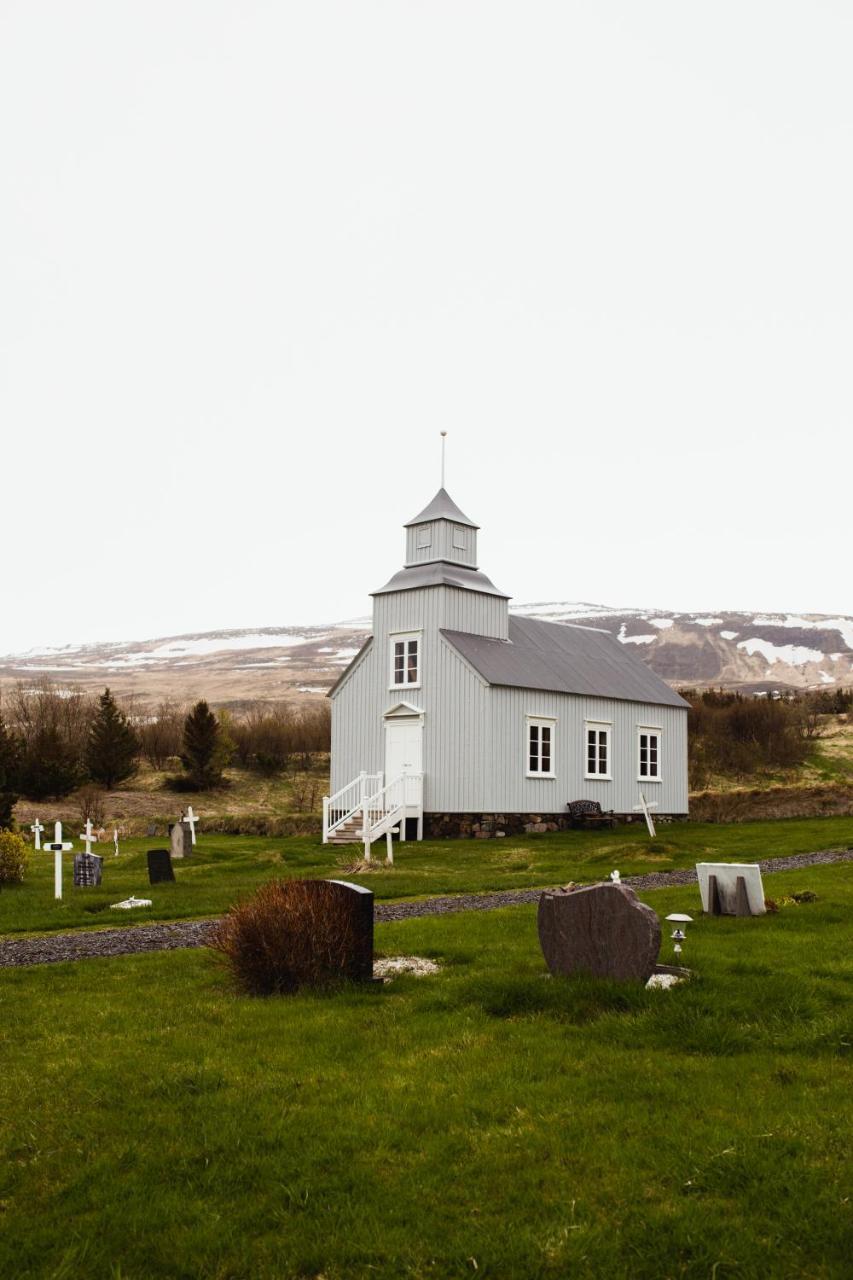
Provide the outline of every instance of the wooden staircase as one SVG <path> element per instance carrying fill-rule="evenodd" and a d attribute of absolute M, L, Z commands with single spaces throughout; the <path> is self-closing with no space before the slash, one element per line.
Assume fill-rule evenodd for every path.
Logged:
<path fill-rule="evenodd" d="M 405 825 L 407 817 L 416 818 L 418 825 L 418 839 L 423 839 L 423 776 L 419 774 L 404 774 L 386 783 L 382 776 L 363 773 L 333 796 L 323 798 L 323 842 L 340 845 L 363 843 L 365 861 L 370 861 L 371 844 L 385 835 L 388 848 L 388 860 L 392 862 L 391 843 L 393 834 L 406 839 Z"/>

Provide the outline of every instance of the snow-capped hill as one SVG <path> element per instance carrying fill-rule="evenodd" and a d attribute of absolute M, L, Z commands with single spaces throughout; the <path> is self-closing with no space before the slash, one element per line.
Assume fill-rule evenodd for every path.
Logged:
<path fill-rule="evenodd" d="M 135 692 L 145 703 L 170 695 L 183 701 L 202 695 L 220 704 L 324 694 L 353 657 L 369 633 L 369 618 L 324 625 L 285 626 L 209 632 L 131 642 L 109 642 L 34 650 L 0 659 L 0 687 L 47 677 L 64 687 L 102 688 L 107 684 L 122 693 Z M 653 670 L 674 686 L 723 686 L 752 690 L 853 686 L 853 616 L 768 614 L 723 611 L 688 613 L 636 607 L 616 607 L 584 602 L 537 602 L 513 607 L 515 613 L 544 620 L 593 626 L 610 631 L 621 643 L 632 646 Z"/>
<path fill-rule="evenodd" d="M 810 688 L 853 684 L 853 618 L 847 616 L 782 614 L 762 614 L 723 611 L 692 613 L 568 602 L 528 604 L 513 611 L 557 622 L 586 623 L 608 629 L 624 644 L 636 645 L 639 653 L 657 673 L 673 684 L 751 688 Z"/>

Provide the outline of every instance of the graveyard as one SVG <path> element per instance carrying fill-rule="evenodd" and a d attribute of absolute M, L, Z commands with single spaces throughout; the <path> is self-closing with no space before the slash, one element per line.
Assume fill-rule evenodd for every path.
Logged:
<path fill-rule="evenodd" d="M 384 843 L 375 844 L 371 871 L 351 871 L 361 847 L 323 845 L 317 837 L 228 836 L 201 831 L 191 857 L 174 862 L 175 882 L 149 886 L 147 851 L 168 844 L 167 823 L 152 824 L 158 835 L 121 838 L 117 857 L 111 837 L 91 847 L 104 859 L 101 885 L 74 889 L 71 860 L 85 845 L 75 838 L 65 857 L 63 899 L 54 898 L 54 856 L 32 850 L 24 882 L 0 890 L 0 937 L 27 933 L 132 925 L 150 920 L 178 920 L 215 916 L 271 878 L 295 876 L 341 876 L 369 887 L 378 900 L 408 899 L 440 894 L 458 894 L 544 887 L 606 878 L 614 867 L 635 875 L 689 868 L 704 860 L 743 861 L 853 845 L 853 818 L 835 816 L 733 824 L 679 823 L 661 825 L 653 842 L 637 823 L 604 832 L 568 831 L 489 840 L 443 840 L 397 843 L 394 867 L 384 865 Z M 118 915 L 109 907 L 130 895 L 152 898 L 152 907 L 142 914 Z M 66 824 L 66 836 L 77 837 L 80 827 Z"/>
<path fill-rule="evenodd" d="M 685 953 L 693 978 L 671 991 L 650 991 L 635 983 L 548 978 L 537 939 L 535 905 L 376 925 L 376 956 L 419 955 L 440 965 L 434 976 L 266 999 L 237 997 L 207 949 L 8 970 L 0 978 L 3 1046 L 0 1274 L 22 1276 L 594 1276 L 599 1277 L 843 1275 L 849 1255 L 850 913 L 853 902 L 849 865 L 810 866 L 765 877 L 765 891 L 781 901 L 808 888 L 817 900 L 752 919 L 702 916 L 696 884 L 640 895 L 659 914 L 690 913 Z M 603 873 L 564 837 L 529 841 L 538 862 L 523 880 L 552 879 L 557 860 L 593 880 Z M 472 863 L 443 888 L 504 883 L 481 844 L 472 842 Z M 438 888 L 414 863 L 427 850 L 411 848 L 394 866 L 412 895 Z M 815 832 L 773 823 L 773 851 L 815 841 Z M 224 872 L 223 838 L 210 839 L 209 873 Z M 851 840 L 850 822 L 828 830 L 822 845 Z M 319 848 L 304 844 L 300 869 L 318 871 Z M 39 870 L 26 888 L 47 898 L 51 876 Z M 387 872 L 364 878 L 377 893 L 391 894 Z M 281 850 L 294 872 L 297 848 L 285 841 Z"/>

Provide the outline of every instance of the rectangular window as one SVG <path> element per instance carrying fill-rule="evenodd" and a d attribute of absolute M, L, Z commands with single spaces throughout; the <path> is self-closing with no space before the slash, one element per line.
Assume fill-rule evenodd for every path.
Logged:
<path fill-rule="evenodd" d="M 660 749 L 661 737 L 660 730 L 641 726 L 638 729 L 638 780 L 643 781 L 659 781 L 661 776 L 660 771 Z"/>
<path fill-rule="evenodd" d="M 391 666 L 390 683 L 393 688 L 410 687 L 419 685 L 419 634 L 393 636 L 391 640 Z"/>
<path fill-rule="evenodd" d="M 465 529 L 460 526 L 453 526 L 452 545 L 454 549 L 466 550 L 466 540 Z"/>
<path fill-rule="evenodd" d="M 554 777 L 554 739 L 556 723 L 553 719 L 536 719 L 528 717 L 527 724 L 527 771 L 529 775 Z"/>
<path fill-rule="evenodd" d="M 588 722 L 585 727 L 586 741 L 586 778 L 610 778 L 610 725 Z"/>
<path fill-rule="evenodd" d="M 418 529 L 417 536 L 417 548 L 427 548 L 431 546 L 432 538 L 432 527 L 428 525 Z"/>

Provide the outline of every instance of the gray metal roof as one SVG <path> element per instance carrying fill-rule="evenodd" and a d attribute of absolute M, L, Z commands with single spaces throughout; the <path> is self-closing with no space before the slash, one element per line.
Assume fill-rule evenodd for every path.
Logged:
<path fill-rule="evenodd" d="M 442 487 L 423 511 L 404 526 L 405 528 L 439 519 L 446 519 L 476 529 L 480 528 L 462 512 L 444 488 Z"/>
<path fill-rule="evenodd" d="M 572 625 L 511 616 L 509 620 L 509 641 L 503 641 L 442 628 L 442 634 L 489 684 L 682 707 L 689 704 L 638 658 L 608 632 Z"/>
<path fill-rule="evenodd" d="M 380 589 L 370 594 L 375 595 L 396 591 L 441 585 L 464 588 L 483 593 L 509 599 L 504 593 L 500 592 L 486 575 L 480 571 L 440 560 L 404 568 L 399 571 Z"/>

